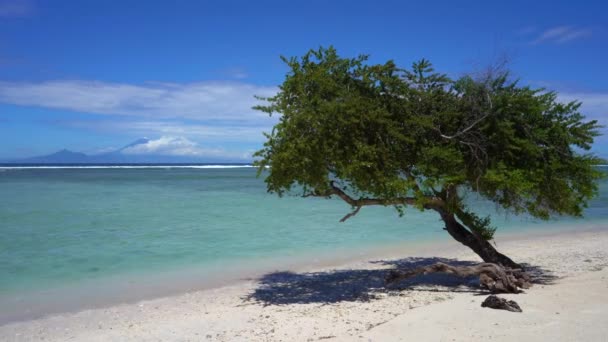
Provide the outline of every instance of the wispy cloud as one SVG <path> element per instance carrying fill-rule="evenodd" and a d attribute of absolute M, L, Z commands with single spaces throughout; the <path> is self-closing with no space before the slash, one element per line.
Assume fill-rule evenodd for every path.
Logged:
<path fill-rule="evenodd" d="M 135 155 L 146 156 L 144 155 L 165 156 L 194 157 L 199 158 L 209 158 L 216 157 L 229 158 L 237 160 L 251 160 L 251 152 L 240 152 L 228 151 L 222 148 L 207 148 L 202 146 L 198 143 L 184 137 L 174 136 L 162 136 L 161 138 L 149 140 L 145 143 L 138 144 L 124 149 L 121 152 L 128 155 Z"/>
<path fill-rule="evenodd" d="M 267 125 L 255 126 L 235 126 L 231 125 L 227 126 L 218 126 L 192 123 L 153 121 L 133 122 L 129 124 L 131 130 L 146 132 L 156 132 L 157 134 L 178 135 L 184 135 L 196 137 L 200 139 L 211 140 L 233 141 L 246 142 L 261 142 L 265 139 L 262 132 L 268 132 L 272 129 L 272 125 L 277 120 L 271 120 Z"/>
<path fill-rule="evenodd" d="M 250 108 L 258 103 L 253 95 L 272 96 L 278 90 L 274 87 L 268 87 L 238 82 L 203 82 L 182 84 L 174 83 L 150 83 L 142 85 L 74 80 L 60 80 L 36 83 L 22 82 L 0 82 L 0 102 L 16 105 L 61 109 L 84 113 L 132 116 L 160 119 L 177 118 L 208 121 L 254 123 L 268 116 Z"/>
<path fill-rule="evenodd" d="M 587 28 L 582 28 L 570 26 L 557 26 L 544 30 L 530 43 L 534 45 L 544 43 L 563 44 L 572 41 L 590 36 L 593 32 Z"/>
<path fill-rule="evenodd" d="M 25 0 L 0 0 L 0 17 L 21 17 L 29 15 L 33 13 L 34 7 L 31 1 Z"/>
<path fill-rule="evenodd" d="M 122 153 L 136 155 L 151 155 L 149 154 L 160 155 L 187 156 L 198 156 L 204 154 L 205 152 L 197 143 L 182 137 L 176 137 L 164 136 L 154 140 L 149 140 L 145 143 L 138 144 L 124 149 L 123 148 Z"/>
<path fill-rule="evenodd" d="M 263 132 L 270 132 L 274 123 L 276 123 L 276 119 L 267 120 L 264 125 L 245 126 L 237 125 L 215 125 L 200 123 L 169 120 L 147 121 L 149 120 L 82 120 L 54 121 L 53 123 L 57 125 L 79 129 L 83 129 L 109 133 L 118 133 L 141 136 L 157 136 L 161 135 L 176 136 L 184 136 L 194 138 L 197 140 L 211 142 L 227 142 L 260 143 L 264 141 Z"/>

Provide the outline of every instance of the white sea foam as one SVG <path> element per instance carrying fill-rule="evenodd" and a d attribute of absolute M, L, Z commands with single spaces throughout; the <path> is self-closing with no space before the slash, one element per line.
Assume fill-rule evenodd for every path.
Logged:
<path fill-rule="evenodd" d="M 65 165 L 59 166 L 0 166 L 0 170 L 39 169 L 221 169 L 244 168 L 252 168 L 252 165 L 79 165 L 77 166 Z"/>

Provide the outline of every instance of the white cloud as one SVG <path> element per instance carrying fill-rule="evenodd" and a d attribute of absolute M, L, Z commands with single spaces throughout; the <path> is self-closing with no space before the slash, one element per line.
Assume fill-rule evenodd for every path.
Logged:
<path fill-rule="evenodd" d="M 164 122 L 134 122 L 130 124 L 132 130 L 147 132 L 156 132 L 157 134 L 180 135 L 195 136 L 200 138 L 213 139 L 220 139 L 224 141 L 260 142 L 266 139 L 261 132 L 270 132 L 272 125 L 264 126 L 214 126 L 199 124 L 187 124 L 176 122 L 172 123 Z"/>
<path fill-rule="evenodd" d="M 141 121 L 105 120 L 85 121 L 75 120 L 54 122 L 59 125 L 80 129 L 94 130 L 102 132 L 119 133 L 140 136 L 186 136 L 201 141 L 242 142 L 249 142 L 262 143 L 265 139 L 262 132 L 270 132 L 274 123 L 276 123 L 277 118 L 272 118 L 266 121 L 266 125 L 247 126 L 233 125 L 213 125 L 198 123 L 186 123 L 179 121 L 172 120 L 158 121 Z"/>
<path fill-rule="evenodd" d="M 587 37 L 591 35 L 591 30 L 584 28 L 578 28 L 570 26 L 559 26 L 551 28 L 544 30 L 540 34 L 536 39 L 532 41 L 532 44 L 549 43 L 560 44 L 582 38 Z"/>
<path fill-rule="evenodd" d="M 204 150 L 198 146 L 198 144 L 183 137 L 174 137 L 164 136 L 154 140 L 149 140 L 148 142 L 132 146 L 122 150 L 122 153 L 134 155 L 148 155 L 152 154 L 157 155 L 186 156 L 198 156 L 203 155 Z"/>
<path fill-rule="evenodd" d="M 151 155 L 172 156 L 205 158 L 214 157 L 249 160 L 251 159 L 251 153 L 240 151 L 236 152 L 232 151 L 227 151 L 221 148 L 206 148 L 201 146 L 197 143 L 184 137 L 174 136 L 163 136 L 159 138 L 150 140 L 145 143 L 139 144 L 123 149 L 121 152 L 128 155 Z"/>
<path fill-rule="evenodd" d="M 276 88 L 236 82 L 203 82 L 183 84 L 165 83 L 150 83 L 142 85 L 73 80 L 58 80 L 37 83 L 21 82 L 0 82 L 0 102 L 16 105 L 61 109 L 84 113 L 133 116 L 159 119 L 176 118 L 225 122 L 255 123 L 268 118 L 266 114 L 252 110 L 251 107 L 259 103 L 253 95 L 268 97 L 278 92 Z"/>

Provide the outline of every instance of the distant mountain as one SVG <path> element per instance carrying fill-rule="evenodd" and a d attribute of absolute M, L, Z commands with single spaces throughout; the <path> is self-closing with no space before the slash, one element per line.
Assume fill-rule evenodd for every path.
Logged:
<path fill-rule="evenodd" d="M 63 150 L 44 156 L 32 157 L 17 161 L 15 162 L 24 163 L 41 163 L 39 164 L 52 163 L 64 164 L 71 163 L 88 163 L 90 158 L 86 154 L 78 152 L 68 151 L 70 150 L 63 149 Z"/>
<path fill-rule="evenodd" d="M 147 138 L 140 138 L 114 151 L 98 154 L 88 155 L 84 153 L 71 151 L 65 149 L 48 155 L 34 157 L 17 160 L 6 161 L 7 163 L 24 164 L 109 164 L 132 163 L 201 163 L 216 162 L 221 163 L 232 162 L 229 160 L 221 160 L 221 157 L 214 160 L 203 160 L 200 158 L 189 156 L 159 155 L 151 154 L 132 154 L 124 153 L 125 150 L 142 144 L 147 144 L 150 140 Z"/>

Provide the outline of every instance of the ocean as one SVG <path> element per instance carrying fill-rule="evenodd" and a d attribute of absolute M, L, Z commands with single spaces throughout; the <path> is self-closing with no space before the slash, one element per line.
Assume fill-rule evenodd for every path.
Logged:
<path fill-rule="evenodd" d="M 148 276 L 150 281 L 174 274 L 197 274 L 196 280 L 189 284 L 194 288 L 223 274 L 261 264 L 278 268 L 288 260 L 304 260 L 391 245 L 419 243 L 433 241 L 450 241 L 437 214 L 409 208 L 401 218 L 393 208 L 365 207 L 354 217 L 343 223 L 338 222 L 351 208 L 339 199 L 305 198 L 287 196 L 282 198 L 266 193 L 265 184 L 252 167 L 234 165 L 156 166 L 142 167 L 0 167 L 0 303 L 15 303 L 37 293 L 40 298 L 62 289 L 85 289 L 92 284 L 102 284 L 110 278 L 116 284 Z M 567 229 L 576 226 L 608 226 L 608 182 L 605 178 L 600 185 L 600 196 L 592 201 L 583 219 L 562 218 L 546 222 L 535 220 L 525 216 L 513 217 L 495 210 L 494 205 L 471 196 L 468 200 L 479 212 L 491 214 L 498 228 L 497 241 L 504 234 L 529 230 Z"/>

